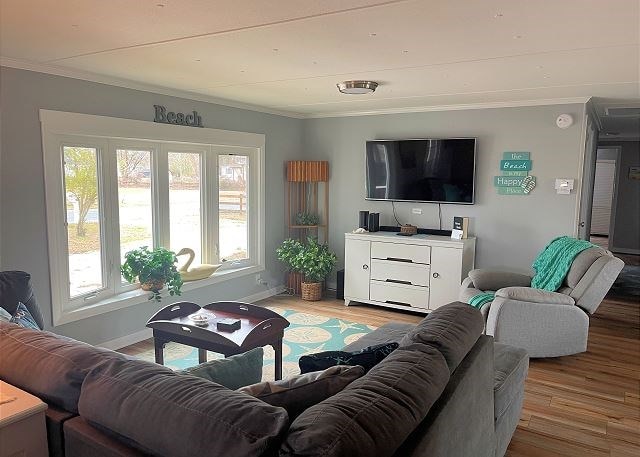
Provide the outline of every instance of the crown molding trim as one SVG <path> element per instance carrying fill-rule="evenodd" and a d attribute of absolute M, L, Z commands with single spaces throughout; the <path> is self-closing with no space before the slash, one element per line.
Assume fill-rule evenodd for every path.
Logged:
<path fill-rule="evenodd" d="M 309 119 L 366 116 L 393 114 L 483 109 L 506 108 L 553 105 L 574 104 L 586 104 L 592 97 L 579 97 L 525 100 L 501 102 L 486 102 L 466 104 L 437 105 L 394 108 L 385 108 L 373 110 L 364 110 L 344 112 L 335 112 L 312 114 L 307 114 L 281 109 L 274 109 L 261 106 L 232 101 L 202 94 L 124 79 L 59 66 L 0 56 L 0 66 L 14 68 L 76 79 L 120 87 L 154 93 L 251 111 L 297 119 Z"/>
<path fill-rule="evenodd" d="M 235 108 L 292 118 L 302 119 L 304 116 L 298 113 L 238 102 L 183 90 L 175 89 L 114 77 L 59 66 L 0 56 L 0 66 L 54 75 L 109 85 L 181 98 Z"/>
<path fill-rule="evenodd" d="M 470 110 L 483 109 L 506 108 L 537 106 L 562 105 L 569 104 L 585 104 L 589 101 L 591 97 L 571 97 L 569 98 L 537 99 L 502 102 L 486 102 L 467 104 L 437 105 L 400 108 L 395 108 L 346 112 L 339 112 L 303 115 L 304 119 L 342 117 L 365 116 L 411 113 L 445 111 Z"/>

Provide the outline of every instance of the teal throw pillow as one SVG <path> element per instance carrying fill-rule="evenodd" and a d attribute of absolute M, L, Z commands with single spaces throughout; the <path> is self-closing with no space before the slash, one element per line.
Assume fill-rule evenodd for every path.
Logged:
<path fill-rule="evenodd" d="M 37 330 L 41 330 L 29 311 L 23 303 L 19 302 L 15 313 L 11 318 L 9 322 L 13 323 L 25 328 Z"/>
<path fill-rule="evenodd" d="M 248 385 L 255 384 L 261 381 L 263 364 L 263 348 L 259 347 L 240 354 L 223 359 L 219 359 L 206 362 L 193 367 L 178 371 L 177 373 L 195 376 L 220 384 L 232 390 L 235 390 Z"/>

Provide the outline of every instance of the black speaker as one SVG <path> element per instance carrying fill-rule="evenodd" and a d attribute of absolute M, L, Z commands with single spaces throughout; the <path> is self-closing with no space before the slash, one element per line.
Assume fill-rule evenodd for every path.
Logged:
<path fill-rule="evenodd" d="M 368 224 L 368 231 L 371 232 L 375 232 L 379 231 L 379 213 L 369 213 Z"/>
<path fill-rule="evenodd" d="M 369 211 L 359 211 L 359 228 L 362 228 L 366 230 L 368 229 Z"/>
<path fill-rule="evenodd" d="M 338 271 L 337 272 L 336 297 L 336 299 L 339 299 L 344 300 L 344 276 L 345 270 L 343 269 Z"/>

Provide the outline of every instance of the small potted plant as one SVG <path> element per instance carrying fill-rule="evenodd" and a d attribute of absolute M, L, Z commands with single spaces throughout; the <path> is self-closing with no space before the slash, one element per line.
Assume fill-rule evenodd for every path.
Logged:
<path fill-rule="evenodd" d="M 296 240 L 290 239 L 285 240 L 280 247 L 276 251 L 278 259 L 286 263 L 291 271 L 298 272 L 303 275 L 302 286 L 301 284 L 303 300 L 315 301 L 320 300 L 322 296 L 322 283 L 335 266 L 336 260 L 336 255 L 329 251 L 327 244 L 320 244 L 317 239 L 313 237 L 309 237 L 306 244 Z"/>
<path fill-rule="evenodd" d="M 136 280 L 140 283 L 142 290 L 153 292 L 149 299 L 150 300 L 154 299 L 159 302 L 162 298 L 160 292 L 166 285 L 170 295 L 181 295 L 181 288 L 183 281 L 176 267 L 177 258 L 175 253 L 162 247 L 150 251 L 146 246 L 130 251 L 125 254 L 125 261 L 121 268 L 123 277 L 129 282 L 133 284 Z"/>

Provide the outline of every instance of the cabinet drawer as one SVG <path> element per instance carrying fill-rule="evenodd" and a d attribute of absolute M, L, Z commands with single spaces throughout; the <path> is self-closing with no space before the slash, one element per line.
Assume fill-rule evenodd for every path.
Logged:
<path fill-rule="evenodd" d="M 370 299 L 378 302 L 395 304 L 428 309 L 429 297 L 429 288 L 425 287 L 397 284 L 372 280 L 370 286 Z"/>
<path fill-rule="evenodd" d="M 414 263 L 429 264 L 430 262 L 430 246 L 425 246 L 395 243 L 372 242 L 371 245 L 371 257 L 377 259 L 391 259 Z"/>
<path fill-rule="evenodd" d="M 371 259 L 371 279 L 381 281 L 400 282 L 409 285 L 429 286 L 429 275 L 430 269 L 429 265 L 375 259 Z"/>

